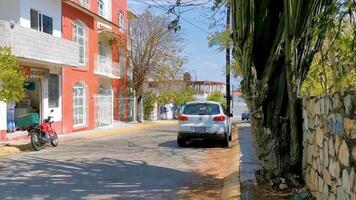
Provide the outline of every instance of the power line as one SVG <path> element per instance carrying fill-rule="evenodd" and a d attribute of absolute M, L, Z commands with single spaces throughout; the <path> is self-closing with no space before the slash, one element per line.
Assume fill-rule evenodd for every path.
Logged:
<path fill-rule="evenodd" d="M 165 5 L 163 5 L 154 0 L 151 0 L 152 2 L 156 4 L 156 5 L 141 1 L 142 0 L 133 0 L 139 3 L 141 3 L 151 7 L 154 7 L 162 10 L 163 11 L 168 12 L 168 14 L 172 14 L 179 18 L 180 19 L 184 20 L 184 21 L 193 26 L 201 31 L 210 35 L 214 35 L 213 34 L 201 27 L 188 20 L 187 19 L 180 16 L 181 15 L 174 12 L 171 12 L 170 9 L 165 7 Z M 173 4 L 172 6 L 174 6 Z"/>
<path fill-rule="evenodd" d="M 213 34 L 209 32 L 195 24 L 186 19 L 182 17 L 179 14 L 172 12 L 171 13 L 175 15 L 179 18 L 180 18 L 185 21 L 191 25 L 204 32 L 210 35 L 211 35 Z M 165 7 L 161 4 L 159 3 L 155 0 L 150 0 L 155 3 L 166 11 L 170 12 L 169 11 L 171 11 Z"/>

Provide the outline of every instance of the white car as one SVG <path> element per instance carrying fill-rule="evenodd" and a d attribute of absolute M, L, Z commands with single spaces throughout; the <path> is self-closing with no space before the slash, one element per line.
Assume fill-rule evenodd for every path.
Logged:
<path fill-rule="evenodd" d="M 178 146 L 185 146 L 187 140 L 199 139 L 210 140 L 218 140 L 222 143 L 224 147 L 228 147 L 231 140 L 231 119 L 232 115 L 227 113 L 224 108 L 221 104 L 213 101 L 195 101 L 186 104 L 183 110 L 182 115 L 178 117 L 179 123 L 177 139 Z"/>

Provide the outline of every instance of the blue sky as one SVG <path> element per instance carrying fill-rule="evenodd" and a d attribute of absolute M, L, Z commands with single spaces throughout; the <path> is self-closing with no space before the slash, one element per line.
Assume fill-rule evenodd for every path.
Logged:
<path fill-rule="evenodd" d="M 215 49 L 217 48 L 209 48 L 207 38 L 209 34 L 215 31 L 208 28 L 210 23 L 209 18 L 212 14 L 211 9 L 211 3 L 204 6 L 195 7 L 193 10 L 182 13 L 181 25 L 183 30 L 183 36 L 186 42 L 186 49 L 184 54 L 188 57 L 188 61 L 185 67 L 186 71 L 190 72 L 193 80 L 197 74 L 197 80 L 225 81 L 225 76 L 223 71 L 225 64 L 225 52 L 220 52 Z M 152 9 L 156 13 L 166 13 L 163 8 L 158 6 L 154 1 L 155 1 L 162 5 L 166 5 L 170 2 L 175 2 L 175 0 L 128 0 L 129 9 L 136 13 L 136 14 L 141 12 L 147 7 L 147 4 L 155 5 L 149 9 Z M 208 0 L 196 0 L 195 3 L 198 2 L 208 2 Z M 188 8 L 180 10 L 189 10 Z"/>

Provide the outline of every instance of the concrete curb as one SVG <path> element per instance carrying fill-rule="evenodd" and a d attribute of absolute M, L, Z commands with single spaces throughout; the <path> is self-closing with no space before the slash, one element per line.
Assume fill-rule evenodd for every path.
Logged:
<path fill-rule="evenodd" d="M 91 140 L 118 135 L 131 132 L 132 131 L 140 130 L 148 128 L 152 128 L 157 126 L 166 125 L 173 125 L 177 123 L 177 121 L 161 121 L 157 122 L 150 122 L 146 123 L 138 124 L 132 127 L 122 128 L 101 129 L 97 130 L 92 130 L 83 132 L 79 132 L 70 134 L 62 134 L 58 135 L 61 144 L 65 144 L 78 141 L 87 140 Z M 23 141 L 17 141 L 13 144 L 9 143 L 5 143 L 1 146 L 0 144 L 0 158 L 20 153 L 26 151 L 31 151 L 32 147 L 28 140 Z"/>
<path fill-rule="evenodd" d="M 226 168 L 226 175 L 224 179 L 222 195 L 222 199 L 225 200 L 239 200 L 241 195 L 240 184 L 240 146 L 238 136 L 238 126 L 236 126 L 236 140 L 230 150 L 230 155 L 228 156 L 228 160 Z"/>

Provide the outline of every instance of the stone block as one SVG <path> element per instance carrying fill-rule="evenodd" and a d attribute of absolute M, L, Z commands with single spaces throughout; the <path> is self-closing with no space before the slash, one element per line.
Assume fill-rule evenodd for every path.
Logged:
<path fill-rule="evenodd" d="M 321 128 L 317 128 L 316 131 L 316 141 L 318 145 L 318 146 L 322 148 L 323 146 L 324 133 L 322 129 Z"/>
<path fill-rule="evenodd" d="M 307 162 L 310 166 L 312 163 L 312 152 L 310 150 L 312 149 L 312 145 L 308 145 L 308 150 L 306 155 L 307 159 Z"/>
<path fill-rule="evenodd" d="M 331 186 L 331 176 L 328 170 L 325 168 L 323 171 L 323 178 L 326 184 L 330 186 Z"/>
<path fill-rule="evenodd" d="M 350 177 L 347 169 L 344 169 L 342 172 L 342 184 L 341 184 L 343 189 L 344 189 L 347 194 L 351 194 L 350 185 Z"/>
<path fill-rule="evenodd" d="M 319 100 L 318 98 L 315 102 L 314 108 L 315 112 L 315 114 L 320 115 L 322 112 L 322 108 L 323 100 L 321 97 Z"/>
<path fill-rule="evenodd" d="M 317 171 L 318 169 L 317 164 L 317 160 L 315 157 L 312 162 L 312 168 Z"/>
<path fill-rule="evenodd" d="M 333 137 L 330 137 L 329 140 L 328 144 L 329 143 L 328 147 L 329 145 L 329 152 L 330 156 L 334 157 L 336 152 L 335 151 L 334 144 L 333 140 L 334 141 Z"/>
<path fill-rule="evenodd" d="M 341 140 L 339 136 L 335 136 L 334 139 L 335 137 L 335 143 L 334 148 L 335 146 L 335 152 L 337 156 L 339 152 L 340 143 L 341 145 Z"/>
<path fill-rule="evenodd" d="M 338 110 L 342 105 L 341 101 L 340 100 L 340 95 L 337 93 L 335 93 L 332 98 L 332 109 L 334 110 Z"/>
<path fill-rule="evenodd" d="M 308 126 L 309 130 L 313 130 L 314 128 L 314 119 L 310 118 L 308 121 Z"/>
<path fill-rule="evenodd" d="M 356 161 L 356 146 L 352 148 L 352 158 L 355 163 Z"/>
<path fill-rule="evenodd" d="M 317 170 L 319 174 L 322 174 L 322 163 L 320 157 L 321 155 L 323 155 L 322 151 L 319 155 L 320 155 L 319 158 L 318 156 L 316 160 L 317 166 Z"/>
<path fill-rule="evenodd" d="M 336 200 L 336 197 L 334 193 L 330 193 L 329 198 L 329 200 Z"/>
<path fill-rule="evenodd" d="M 341 187 L 337 187 L 336 198 L 338 200 L 346 200 L 346 197 L 344 189 Z"/>
<path fill-rule="evenodd" d="M 343 119 L 344 129 L 346 136 L 349 136 L 351 132 L 351 119 L 349 118 L 345 118 Z"/>
<path fill-rule="evenodd" d="M 313 140 L 313 136 L 312 132 L 308 131 L 305 135 L 306 135 L 306 137 L 308 144 L 312 144 Z"/>
<path fill-rule="evenodd" d="M 350 155 L 348 147 L 345 141 L 343 140 L 339 150 L 339 156 L 338 156 L 341 163 L 342 164 L 346 167 L 348 167 L 350 162 L 349 161 Z"/>
<path fill-rule="evenodd" d="M 350 173 L 350 190 L 356 193 L 356 190 L 354 190 L 354 187 L 356 183 L 355 174 L 355 168 L 351 168 Z"/>
<path fill-rule="evenodd" d="M 331 185 L 332 192 L 335 194 L 337 193 L 337 184 L 334 180 Z"/>
<path fill-rule="evenodd" d="M 308 114 L 310 118 L 314 118 L 316 114 L 315 111 L 315 99 L 310 99 L 309 102 Z"/>
<path fill-rule="evenodd" d="M 312 146 L 312 154 L 314 158 L 318 157 L 318 151 L 319 149 L 316 143 L 313 143 Z"/>
<path fill-rule="evenodd" d="M 324 186 L 324 182 L 321 176 L 318 175 L 318 190 L 319 192 L 323 192 Z"/>
<path fill-rule="evenodd" d="M 352 106 L 351 102 L 352 103 L 351 99 L 351 95 L 346 95 L 348 96 L 345 96 L 343 100 L 345 109 L 345 114 L 348 115 L 350 114 L 351 106 Z"/>
<path fill-rule="evenodd" d="M 309 181 L 310 183 L 311 189 L 314 190 L 315 188 L 315 184 L 316 186 L 315 182 L 316 172 L 315 170 L 311 168 L 310 171 Z"/>
<path fill-rule="evenodd" d="M 329 187 L 325 182 L 324 184 L 323 191 L 323 195 L 325 196 L 324 200 L 325 199 L 329 196 Z"/>
<path fill-rule="evenodd" d="M 327 141 L 324 141 L 323 156 L 323 165 L 324 167 L 328 167 L 329 163 L 329 146 Z"/>
<path fill-rule="evenodd" d="M 337 179 L 338 178 L 340 177 L 340 165 L 338 160 L 336 160 L 330 159 L 329 171 L 331 176 Z"/>

